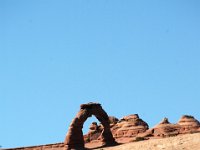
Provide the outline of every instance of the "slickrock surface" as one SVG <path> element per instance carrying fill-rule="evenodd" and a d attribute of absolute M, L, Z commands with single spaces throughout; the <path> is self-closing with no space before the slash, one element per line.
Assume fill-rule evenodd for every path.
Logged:
<path fill-rule="evenodd" d="M 54 144 L 50 144 L 42 145 L 34 146 L 24 147 L 12 148 L 4 149 L 7 150 L 63 150 L 64 144 L 65 143 L 56 143 Z M 4 150 L 3 148 L 2 150 Z"/>
<path fill-rule="evenodd" d="M 189 134 L 181 135 L 173 137 L 169 137 L 160 139 L 154 139 L 142 141 L 129 143 L 123 144 L 118 146 L 103 148 L 98 148 L 94 150 L 200 150 L 200 133 L 196 133 L 194 134 Z"/>
<path fill-rule="evenodd" d="M 135 142 L 131 142 L 129 143 L 123 144 L 116 146 L 110 147 L 94 148 L 94 150 L 200 150 L 200 133 L 196 133 L 192 134 L 184 134 L 172 137 L 169 137 L 157 139 L 153 139 Z M 64 143 L 59 143 L 57 144 L 53 144 L 37 146 L 30 147 L 26 147 L 7 149 L 8 150 L 63 150 Z M 96 144 L 89 146 L 91 147 L 96 147 L 101 145 L 94 145 Z"/>

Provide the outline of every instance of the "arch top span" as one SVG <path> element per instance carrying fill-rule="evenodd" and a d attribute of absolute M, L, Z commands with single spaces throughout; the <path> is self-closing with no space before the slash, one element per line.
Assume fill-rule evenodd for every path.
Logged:
<path fill-rule="evenodd" d="M 86 104 L 82 104 L 80 105 L 80 109 L 91 109 L 97 107 L 101 107 L 101 104 L 99 103 L 90 102 Z"/>
<path fill-rule="evenodd" d="M 84 122 L 88 119 L 87 118 L 92 116 L 93 115 L 101 122 L 103 126 L 102 137 L 102 141 L 103 145 L 112 145 L 116 144 L 115 140 L 110 130 L 109 119 L 108 115 L 107 114 L 103 109 L 101 105 L 102 104 L 96 103 L 91 102 L 89 103 L 80 105 L 80 109 L 76 116 L 72 121 L 70 125 L 69 129 L 64 142 L 65 146 L 65 150 L 69 150 L 74 149 L 80 150 L 84 149 L 84 141 L 83 134 L 82 130 Z"/>

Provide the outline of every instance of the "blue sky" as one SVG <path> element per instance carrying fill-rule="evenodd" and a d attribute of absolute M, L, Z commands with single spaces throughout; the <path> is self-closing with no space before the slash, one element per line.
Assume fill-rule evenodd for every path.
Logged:
<path fill-rule="evenodd" d="M 196 0 L 189 1 L 183 0 L 160 1 L 153 0 L 149 1 L 127 0 L 101 0 L 97 1 L 89 0 L 66 1 L 62 0 L 34 0 L 30 1 L 22 0 L 0 0 L 0 116 L 1 120 L 0 127 L 0 144 L 3 148 L 25 146 L 61 142 L 63 141 L 71 121 L 79 109 L 79 104 L 93 101 L 101 103 L 108 114 L 120 118 L 126 115 L 138 113 L 151 127 L 158 123 L 164 117 L 168 117 L 172 123 L 176 123 L 183 114 L 193 115 L 200 121 L 199 107 L 200 103 L 200 67 L 200 2 Z M 95 120 L 94 116 L 85 123 L 84 132 L 87 132 L 90 123 Z"/>

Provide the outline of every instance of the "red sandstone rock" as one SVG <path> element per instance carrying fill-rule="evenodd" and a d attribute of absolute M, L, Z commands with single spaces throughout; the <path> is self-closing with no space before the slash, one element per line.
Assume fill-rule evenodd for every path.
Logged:
<path fill-rule="evenodd" d="M 109 121 L 110 125 L 114 125 L 115 124 L 119 121 L 119 119 L 113 116 L 109 116 Z"/>
<path fill-rule="evenodd" d="M 138 114 L 136 114 L 132 115 L 126 116 L 119 120 L 117 124 L 114 125 L 111 129 L 112 132 L 114 136 L 114 138 L 134 137 L 138 135 L 140 133 L 144 133 L 147 129 L 148 131 L 148 124 L 141 119 L 139 118 Z"/>
<path fill-rule="evenodd" d="M 174 136 L 179 134 L 180 126 L 175 124 L 171 124 L 168 120 L 168 118 L 164 118 L 160 123 L 153 128 L 153 136 L 158 137 L 165 137 Z"/>
<path fill-rule="evenodd" d="M 135 138 L 141 138 L 148 139 L 152 137 L 161 137 L 161 138 L 165 137 L 174 136 L 180 134 L 200 132 L 200 124 L 198 120 L 191 116 L 185 115 L 181 118 L 177 124 L 171 124 L 166 117 L 157 125 L 153 128 L 149 129 L 148 124 L 141 119 L 139 117 L 137 114 L 126 116 L 119 120 L 115 117 L 109 117 L 106 113 L 102 108 L 100 104 L 92 103 L 88 103 L 90 104 L 85 104 L 81 105 L 81 108 L 79 112 L 72 122 L 70 126 L 69 130 L 64 143 L 65 145 L 65 149 L 68 150 L 73 148 L 76 149 L 80 149 L 80 147 L 84 148 L 84 143 L 92 142 L 92 143 L 101 141 L 107 144 L 115 143 L 115 140 L 120 141 L 131 141 Z M 83 138 L 82 130 L 83 124 L 88 117 L 92 116 L 94 114 L 101 123 L 98 125 L 95 121 L 90 125 L 90 129 L 88 133 Z"/>
<path fill-rule="evenodd" d="M 67 135 L 64 142 L 65 146 L 64 150 L 70 150 L 74 149 L 79 150 L 85 149 L 84 146 L 84 139 L 88 137 L 85 136 L 84 138 L 82 130 L 84 122 L 88 119 L 87 118 L 92 116 L 93 115 L 102 123 L 103 127 L 103 129 L 101 133 L 101 140 L 103 145 L 112 145 L 116 144 L 115 139 L 114 139 L 110 130 L 109 118 L 107 114 L 102 108 L 100 104 L 96 103 L 90 103 L 86 104 L 83 104 L 80 106 L 80 110 L 76 116 L 72 121 L 69 128 Z M 94 129 L 94 125 L 90 128 Z"/>
<path fill-rule="evenodd" d="M 149 130 L 142 134 L 137 135 L 139 136 L 144 137 L 150 136 L 157 137 L 164 137 L 175 136 L 179 134 L 193 133 L 198 132 L 200 131 L 200 125 L 199 121 L 194 118 L 193 116 L 185 115 L 181 117 L 181 118 L 177 124 L 172 124 L 167 120 L 169 119 L 165 118 L 157 125 L 153 128 Z"/>
<path fill-rule="evenodd" d="M 97 131 L 98 129 L 98 127 L 97 122 L 93 122 L 90 126 L 89 130 L 90 129 L 89 133 L 90 132 Z"/>
<path fill-rule="evenodd" d="M 85 136 L 84 134 L 84 139 L 86 143 L 89 142 L 96 140 L 102 140 L 101 134 L 103 130 L 103 125 L 97 125 L 96 121 L 95 123 L 94 121 L 90 126 L 89 131 Z"/>
<path fill-rule="evenodd" d="M 200 124 L 198 120 L 197 120 L 192 116 L 187 115 L 183 115 L 180 120 L 179 120 L 177 124 L 180 125 L 181 129 L 180 127 L 180 134 L 190 133 L 199 132 Z"/>
<path fill-rule="evenodd" d="M 148 130 L 148 124 L 141 119 L 139 117 L 137 114 L 132 115 L 126 116 L 119 120 L 115 117 L 109 117 L 111 129 L 111 131 L 115 139 L 119 139 L 128 138 L 136 137 L 138 134 L 142 134 L 143 133 L 147 130 Z M 99 133 L 103 132 L 102 131 L 102 125 L 100 124 L 97 129 L 98 130 L 89 131 L 88 134 L 85 135 L 85 141 L 89 142 L 101 139 L 101 135 Z M 92 123 L 92 129 L 94 125 Z"/>

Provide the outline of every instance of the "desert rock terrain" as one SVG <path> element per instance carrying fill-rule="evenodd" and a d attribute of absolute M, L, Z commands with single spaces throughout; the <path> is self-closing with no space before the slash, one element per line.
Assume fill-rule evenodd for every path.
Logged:
<path fill-rule="evenodd" d="M 200 150 L 200 133 L 196 133 L 192 134 L 185 134 L 172 137 L 161 138 L 157 139 L 153 139 L 141 141 L 127 143 L 116 146 L 108 147 L 96 148 L 92 148 L 90 149 L 99 150 Z M 53 144 L 36 146 L 28 147 L 14 148 L 6 149 L 9 150 L 63 150 L 64 143 L 57 143 L 57 144 Z M 98 145 L 92 145 L 95 147 Z M 86 146 L 87 148 L 87 143 Z M 91 144 L 90 147 L 92 146 Z"/>
<path fill-rule="evenodd" d="M 120 119 L 113 116 L 108 116 L 99 103 L 92 103 L 84 104 L 80 105 L 80 110 L 70 124 L 68 132 L 65 139 L 64 143 L 59 143 L 43 145 L 27 147 L 11 148 L 6 150 L 85 150 L 85 148 L 89 149 L 106 150 L 200 150 L 200 123 L 195 117 L 188 115 L 184 115 L 180 118 L 178 122 L 173 124 L 169 122 L 168 118 L 165 118 L 159 123 L 150 129 L 149 126 L 145 121 L 140 118 L 138 114 L 133 114 L 125 116 Z M 100 123 L 94 122 L 90 125 L 88 134 L 84 135 L 82 131 L 83 125 L 87 118 L 93 115 L 98 119 Z"/>
<path fill-rule="evenodd" d="M 191 134 L 181 135 L 173 137 L 169 137 L 160 139 L 154 139 L 142 141 L 135 142 L 123 144 L 118 146 L 111 147 L 105 148 L 98 148 L 95 150 L 200 150 L 200 133 L 194 133 L 196 134 Z"/>

